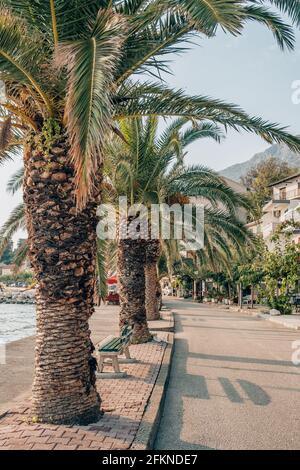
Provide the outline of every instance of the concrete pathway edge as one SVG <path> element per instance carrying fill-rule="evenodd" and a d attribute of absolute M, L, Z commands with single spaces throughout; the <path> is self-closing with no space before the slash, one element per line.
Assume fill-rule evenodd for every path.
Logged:
<path fill-rule="evenodd" d="M 300 330 L 300 320 L 298 315 L 295 319 L 295 315 L 288 315 L 272 316 L 266 313 L 267 308 L 257 309 L 258 310 L 247 308 L 242 308 L 235 306 L 225 307 L 225 310 L 229 310 L 242 313 L 271 322 L 289 329 Z M 224 308 L 224 305 L 217 305 L 218 308 L 224 309 Z"/>
<path fill-rule="evenodd" d="M 168 335 L 167 341 L 168 343 L 164 353 L 159 373 L 158 375 L 141 422 L 134 440 L 129 450 L 149 450 L 153 449 L 161 418 L 163 410 L 167 388 L 169 380 L 172 359 L 174 347 L 174 314 L 171 310 L 169 327 L 172 331 Z"/>
<path fill-rule="evenodd" d="M 283 327 L 295 330 L 300 330 L 300 324 L 299 319 L 294 319 L 292 315 L 286 316 L 287 315 L 277 316 L 272 316 L 263 312 L 264 311 L 252 311 L 249 309 L 240 309 L 239 311 L 247 314 L 276 324 Z"/>

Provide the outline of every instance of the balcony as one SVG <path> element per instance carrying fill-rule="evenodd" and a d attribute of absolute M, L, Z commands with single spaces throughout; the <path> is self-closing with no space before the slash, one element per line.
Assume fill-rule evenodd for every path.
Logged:
<path fill-rule="evenodd" d="M 290 210 L 286 211 L 283 215 L 283 221 L 291 221 L 300 222 L 300 205 L 298 204 L 299 205 L 295 207 Z"/>
<path fill-rule="evenodd" d="M 283 191 L 278 194 L 278 193 L 275 195 L 273 195 L 273 200 L 280 201 L 288 201 L 294 199 L 300 199 L 300 188 L 295 188 L 295 189 Z"/>

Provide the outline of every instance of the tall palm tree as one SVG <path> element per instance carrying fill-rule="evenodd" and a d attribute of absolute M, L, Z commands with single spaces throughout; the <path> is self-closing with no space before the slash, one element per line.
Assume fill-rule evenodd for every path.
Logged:
<path fill-rule="evenodd" d="M 230 294 L 233 274 L 233 265 L 239 260 L 244 260 L 247 253 L 257 253 L 259 246 L 259 240 L 249 232 L 241 221 L 232 219 L 232 215 L 224 210 L 209 207 L 205 207 L 205 213 L 204 236 L 204 245 L 202 249 L 193 252 L 185 253 L 180 243 L 176 240 L 165 240 L 163 243 L 162 256 L 159 265 L 159 273 L 160 277 L 168 276 L 170 280 L 173 278 L 174 274 L 187 275 L 195 281 L 204 280 L 212 277 L 212 273 L 224 273 L 228 281 L 229 298 Z"/>
<path fill-rule="evenodd" d="M 93 295 L 95 280 L 96 238 L 96 209 L 100 198 L 98 190 L 102 175 L 103 144 L 109 130 L 115 130 L 115 121 L 127 116 L 154 115 L 184 115 L 194 119 L 212 119 L 224 125 L 257 133 L 268 141 L 286 142 L 292 149 L 299 150 L 299 141 L 280 127 L 249 116 L 236 106 L 204 97 L 188 97 L 181 91 L 174 91 L 159 83 L 144 83 L 130 78 L 141 72 L 157 76 L 168 67 L 165 58 L 167 53 L 180 51 L 193 34 L 213 35 L 219 26 L 228 32 L 237 35 L 241 33 L 246 22 L 255 20 L 264 24 L 272 31 L 281 47 L 292 48 L 294 41 L 292 28 L 270 10 L 253 0 L 214 1 L 166 0 L 91 0 L 0 0 L 0 79 L 5 82 L 6 96 L 0 107 L 1 133 L 1 161 L 23 149 L 25 170 L 24 193 L 29 255 L 37 281 L 37 324 L 35 374 L 32 396 L 32 412 L 36 420 L 47 422 L 90 422 L 99 419 L 100 400 L 95 384 L 95 369 L 88 320 L 93 311 Z M 271 4 L 282 12 L 287 13 L 295 24 L 299 23 L 299 6 L 295 0 L 272 0 Z"/>
<path fill-rule="evenodd" d="M 161 254 L 161 245 L 160 240 L 148 240 L 146 246 L 145 274 L 145 304 L 147 319 L 149 321 L 154 320 L 158 320 L 160 317 L 160 312 L 161 292 L 159 280 L 158 275 L 158 261 Z"/>
<path fill-rule="evenodd" d="M 186 125 L 186 119 L 177 119 L 160 135 L 158 135 L 158 120 L 153 117 L 147 119 L 137 118 L 124 120 L 120 123 L 119 130 L 123 138 L 114 141 L 108 145 L 106 162 L 104 168 L 108 191 L 105 198 L 118 206 L 119 196 L 127 196 L 128 207 L 137 204 L 142 204 L 150 209 L 151 204 L 189 203 L 191 197 L 201 197 L 213 207 L 206 209 L 207 217 L 216 232 L 227 233 L 234 239 L 239 232 L 245 238 L 244 230 L 235 215 L 236 208 L 245 204 L 243 198 L 226 186 L 220 177 L 211 170 L 201 166 L 185 167 L 184 160 L 186 146 L 197 139 L 209 137 L 219 141 L 222 136 L 221 130 L 216 126 L 204 121 L 201 125 Z M 143 342 L 151 339 L 146 319 L 151 320 L 159 318 L 157 295 L 157 264 L 160 254 L 161 238 L 153 238 L 150 231 L 137 238 L 134 233 L 124 239 L 118 238 L 118 272 L 120 287 L 120 299 L 121 303 L 120 324 L 129 323 L 134 327 L 133 342 Z M 225 212 L 215 209 L 218 204 L 223 204 Z"/>

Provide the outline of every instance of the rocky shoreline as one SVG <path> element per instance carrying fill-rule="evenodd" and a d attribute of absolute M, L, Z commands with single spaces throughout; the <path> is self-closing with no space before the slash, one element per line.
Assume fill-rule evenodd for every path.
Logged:
<path fill-rule="evenodd" d="M 35 292 L 34 288 L 29 290 L 23 291 L 4 291 L 0 292 L 0 304 L 35 304 Z"/>

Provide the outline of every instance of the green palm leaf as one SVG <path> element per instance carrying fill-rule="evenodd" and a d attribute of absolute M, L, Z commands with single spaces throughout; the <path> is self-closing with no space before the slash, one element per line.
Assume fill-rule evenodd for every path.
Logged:
<path fill-rule="evenodd" d="M 163 85 L 135 82 L 137 83 L 128 83 L 122 86 L 120 92 L 127 99 L 116 106 L 116 113 L 115 118 L 120 119 L 126 117 L 151 116 L 179 116 L 196 120 L 210 120 L 215 123 L 223 125 L 225 129 L 231 128 L 237 131 L 244 130 L 258 135 L 268 142 L 285 143 L 292 151 L 300 151 L 300 138 L 293 136 L 287 132 L 286 128 L 282 127 L 277 124 L 266 121 L 261 118 L 249 116 L 238 106 L 204 96 L 186 96 L 182 90 L 173 90 Z"/>
<path fill-rule="evenodd" d="M 276 7 L 281 11 L 290 17 L 292 20 L 296 25 L 300 25 L 300 4 L 298 0 L 268 0 L 268 3 L 275 6 Z M 251 0 L 251 3 L 257 3 L 257 1 L 255 0 Z M 261 2 L 259 3 L 264 3 L 265 0 L 258 0 Z"/>
<path fill-rule="evenodd" d="M 28 251 L 29 251 L 27 240 L 25 240 L 18 248 L 16 251 L 15 255 L 14 253 L 13 263 L 19 268 L 20 268 L 26 259 L 28 255 Z"/>
<path fill-rule="evenodd" d="M 41 46 L 37 37 L 29 33 L 24 22 L 18 18 L 14 17 L 6 10 L 2 10 L 0 14 L 0 69 L 1 77 L 10 80 L 15 80 L 20 83 L 24 84 L 34 91 L 41 98 L 50 114 L 52 113 L 52 105 L 49 97 L 43 88 L 43 84 L 40 83 L 40 72 L 39 68 L 41 59 Z"/>
<path fill-rule="evenodd" d="M 169 181 L 168 190 L 169 194 L 181 194 L 190 197 L 202 198 L 217 206 L 221 203 L 230 211 L 234 213 L 237 207 L 240 207 L 244 205 L 244 200 L 228 186 L 224 183 L 220 177 L 208 168 L 200 165 L 193 165 L 195 166 L 184 167 L 179 175 L 177 175 Z"/>
<path fill-rule="evenodd" d="M 100 11 L 90 33 L 90 37 L 70 43 L 61 43 L 58 47 L 56 62 L 60 67 L 66 66 L 68 70 L 68 94 L 65 112 L 65 116 L 71 144 L 71 158 L 74 164 L 76 171 L 77 202 L 79 207 L 83 206 L 90 195 L 92 190 L 92 182 L 101 157 L 103 142 L 111 121 L 111 107 L 109 91 L 113 78 L 113 74 L 120 56 L 124 33 L 124 21 L 118 16 L 109 11 Z"/>
<path fill-rule="evenodd" d="M 24 204 L 20 203 L 11 213 L 8 219 L 2 227 L 0 231 L 0 256 L 2 255 L 13 235 L 20 229 L 25 229 L 25 211 Z"/>
<path fill-rule="evenodd" d="M 13 195 L 22 187 L 24 178 L 24 168 L 22 167 L 13 174 L 9 180 L 7 184 L 7 192 L 8 192 Z"/>
<path fill-rule="evenodd" d="M 5 162 L 14 160 L 14 158 L 21 155 L 22 151 L 22 146 L 20 145 L 13 145 L 9 144 L 4 150 L 0 151 L 0 165 L 4 164 Z"/>
<path fill-rule="evenodd" d="M 269 9 L 261 6 L 249 6 L 244 9 L 248 20 L 253 20 L 266 26 L 271 30 L 277 42 L 281 49 L 287 48 L 291 50 L 294 48 L 295 38 L 294 32 L 292 27 L 288 25 L 282 20 L 280 16 L 276 14 L 269 11 Z"/>

